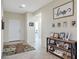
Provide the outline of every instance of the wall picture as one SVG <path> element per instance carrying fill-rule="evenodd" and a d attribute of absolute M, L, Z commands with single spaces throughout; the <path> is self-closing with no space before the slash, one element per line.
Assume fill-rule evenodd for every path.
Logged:
<path fill-rule="evenodd" d="M 65 39 L 65 32 L 61 32 L 59 33 L 60 37 L 60 38 Z"/>
<path fill-rule="evenodd" d="M 54 8 L 53 9 L 53 18 L 56 19 L 65 17 L 72 16 L 74 13 L 74 1 L 70 1 L 66 3 L 61 5 Z"/>
<path fill-rule="evenodd" d="M 55 24 L 52 24 L 52 27 L 55 27 Z"/>
<path fill-rule="evenodd" d="M 34 23 L 33 22 L 29 22 L 29 26 L 34 26 Z"/>
<path fill-rule="evenodd" d="M 76 26 L 76 21 L 72 21 L 72 26 Z"/>
<path fill-rule="evenodd" d="M 5 21 L 1 20 L 1 26 L 2 28 L 0 29 L 4 30 L 4 22 Z"/>
<path fill-rule="evenodd" d="M 57 23 L 57 26 L 60 27 L 61 27 L 61 23 Z"/>
<path fill-rule="evenodd" d="M 68 23 L 67 25 L 67 22 L 63 22 L 63 27 L 67 27 Z"/>

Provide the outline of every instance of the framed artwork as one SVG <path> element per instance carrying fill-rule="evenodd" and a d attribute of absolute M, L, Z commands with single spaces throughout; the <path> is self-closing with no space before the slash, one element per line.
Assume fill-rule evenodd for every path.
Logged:
<path fill-rule="evenodd" d="M 69 44 L 65 43 L 64 46 L 65 49 L 68 49 L 69 48 Z"/>
<path fill-rule="evenodd" d="M 74 15 L 74 1 L 72 1 L 74 0 L 70 1 L 66 3 L 61 5 L 54 8 L 53 9 L 53 19 L 56 19 L 66 17 Z"/>
<path fill-rule="evenodd" d="M 67 22 L 63 22 L 63 27 L 67 27 L 68 23 L 67 25 Z"/>
<path fill-rule="evenodd" d="M 72 21 L 72 26 L 76 26 L 76 21 Z"/>
<path fill-rule="evenodd" d="M 52 27 L 55 27 L 55 24 L 52 24 Z"/>
<path fill-rule="evenodd" d="M 53 33 L 53 38 L 57 38 L 58 40 L 59 36 L 59 33 Z"/>
<path fill-rule="evenodd" d="M 57 26 L 60 27 L 61 27 L 61 23 L 57 23 Z"/>
<path fill-rule="evenodd" d="M 60 32 L 59 36 L 60 34 L 60 38 L 65 39 L 65 32 Z"/>
<path fill-rule="evenodd" d="M 70 33 L 66 33 L 65 40 L 69 40 L 71 35 Z"/>
<path fill-rule="evenodd" d="M 1 29 L 4 30 L 4 22 L 2 18 L 1 23 Z"/>
<path fill-rule="evenodd" d="M 33 22 L 29 22 L 29 26 L 34 26 L 34 23 Z"/>

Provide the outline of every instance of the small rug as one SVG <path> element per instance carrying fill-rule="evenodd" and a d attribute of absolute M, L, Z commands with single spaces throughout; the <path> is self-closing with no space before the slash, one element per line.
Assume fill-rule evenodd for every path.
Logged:
<path fill-rule="evenodd" d="M 3 56 L 8 56 L 20 53 L 31 51 L 36 49 L 35 48 L 27 44 L 28 45 L 18 45 L 18 48 L 15 44 L 14 47 L 11 45 L 7 46 L 9 47 L 4 47 L 3 52 Z M 17 47 L 17 48 L 16 49 L 16 47 Z M 20 50 L 20 48 L 21 48 L 21 49 Z"/>

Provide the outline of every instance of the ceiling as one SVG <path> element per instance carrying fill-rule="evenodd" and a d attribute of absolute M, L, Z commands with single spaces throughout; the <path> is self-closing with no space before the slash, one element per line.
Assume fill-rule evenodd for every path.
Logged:
<path fill-rule="evenodd" d="M 53 0 L 2 0 L 3 8 L 5 11 L 15 12 L 19 13 L 32 12 L 33 12 L 44 6 Z M 20 8 L 21 3 L 22 4 L 25 4 L 27 6 L 24 8 Z"/>

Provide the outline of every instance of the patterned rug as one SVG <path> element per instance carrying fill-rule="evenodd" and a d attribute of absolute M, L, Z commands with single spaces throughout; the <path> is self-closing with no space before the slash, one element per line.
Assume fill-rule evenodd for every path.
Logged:
<path fill-rule="evenodd" d="M 35 48 L 27 44 L 27 45 L 18 44 L 16 45 L 7 45 L 7 46 L 3 48 L 3 56 L 8 56 L 20 53 L 31 51 L 36 49 Z"/>

